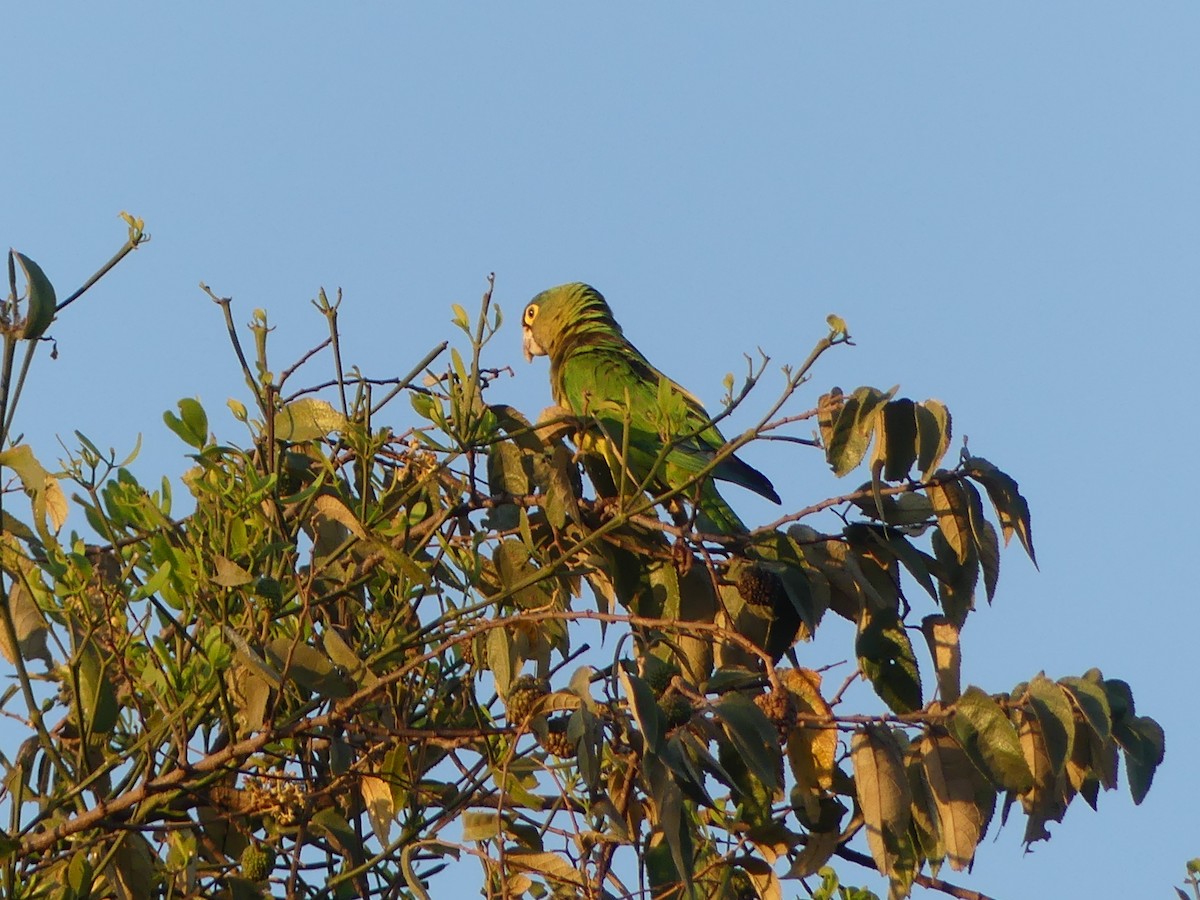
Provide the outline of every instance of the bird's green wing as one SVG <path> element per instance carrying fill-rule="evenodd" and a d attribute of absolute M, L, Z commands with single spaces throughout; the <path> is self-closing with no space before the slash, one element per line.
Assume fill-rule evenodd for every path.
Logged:
<path fill-rule="evenodd" d="M 622 470 L 639 484 L 666 489 L 684 488 L 687 499 L 697 499 L 702 529 L 734 534 L 747 530 L 707 477 L 692 489 L 685 488 L 710 467 L 712 476 L 742 485 L 778 502 L 778 498 L 766 477 L 732 455 L 712 467 L 715 454 L 726 442 L 696 398 L 656 370 L 631 345 L 627 348 L 593 348 L 572 354 L 559 365 L 555 386 L 556 400 L 579 416 L 597 420 L 601 447 L 615 478 Z"/>

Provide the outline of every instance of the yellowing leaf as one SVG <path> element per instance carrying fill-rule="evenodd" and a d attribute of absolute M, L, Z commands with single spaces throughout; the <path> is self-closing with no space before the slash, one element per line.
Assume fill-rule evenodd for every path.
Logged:
<path fill-rule="evenodd" d="M 395 813 L 391 789 L 384 780 L 376 776 L 364 776 L 359 784 L 362 798 L 375 835 L 385 847 L 389 843 L 391 827 Z"/>
<path fill-rule="evenodd" d="M 332 432 L 340 431 L 346 427 L 346 418 L 326 401 L 315 398 L 303 398 L 290 403 L 277 413 L 274 420 L 274 435 L 276 440 L 300 442 L 322 438 Z"/>
<path fill-rule="evenodd" d="M 246 584 L 253 580 L 253 576 L 236 563 L 223 556 L 215 555 L 214 560 L 215 573 L 212 578 L 213 582 L 223 587 L 232 588 Z"/>
<path fill-rule="evenodd" d="M 868 725 L 856 732 L 851 741 L 851 757 L 854 767 L 856 791 L 865 822 L 868 845 L 880 873 L 890 876 L 897 873 L 911 819 L 911 796 L 900 750 L 893 733 L 886 726 Z"/>
<path fill-rule="evenodd" d="M 971 864 L 983 829 L 984 815 L 976 802 L 977 770 L 962 748 L 945 733 L 925 737 L 919 745 L 921 764 L 937 810 L 941 837 L 948 861 L 955 871 L 961 871 Z"/>
<path fill-rule="evenodd" d="M 922 620 L 921 628 L 934 662 L 936 677 L 942 702 L 946 704 L 954 704 L 960 696 L 961 654 L 959 642 L 959 629 L 943 615 L 929 615 Z"/>
<path fill-rule="evenodd" d="M 937 467 L 949 446 L 951 438 L 951 416 L 945 405 L 936 400 L 927 400 L 916 405 L 914 411 L 917 428 L 917 465 L 921 473 L 922 480 L 927 480 Z"/>
<path fill-rule="evenodd" d="M 974 546 L 969 516 L 968 497 L 960 484 L 954 481 L 944 481 L 939 483 L 929 485 L 926 489 L 926 493 L 932 503 L 940 531 L 948 544 L 954 551 L 960 564 L 966 563 Z"/>
<path fill-rule="evenodd" d="M 831 789 L 833 782 L 833 774 L 838 742 L 838 734 L 835 728 L 801 724 L 789 734 L 787 746 L 788 760 L 797 783 L 815 797 L 819 791 Z M 821 679 L 819 673 L 806 669 L 789 669 L 781 672 L 781 682 L 791 697 L 798 713 L 820 716 L 832 716 L 832 710 L 820 693 Z"/>
<path fill-rule="evenodd" d="M 46 526 L 47 520 L 56 533 L 65 520 L 68 508 L 66 498 L 56 477 L 46 470 L 34 456 L 30 447 L 25 444 L 19 444 L 0 452 L 0 466 L 11 468 L 18 476 L 26 493 L 31 497 L 34 523 L 43 537 L 47 537 Z"/>
<path fill-rule="evenodd" d="M 340 524 L 361 540 L 367 537 L 366 531 L 350 509 L 339 499 L 333 495 L 325 494 L 314 499 L 314 508 L 320 515 Z"/>
<path fill-rule="evenodd" d="M 48 627 L 44 617 L 34 598 L 20 581 L 14 581 L 9 588 L 7 600 L 10 614 L 15 628 L 16 648 L 10 643 L 6 629 L 0 628 L 0 652 L 9 663 L 15 665 L 18 654 L 24 661 L 42 660 L 49 669 L 53 666 L 53 660 L 47 648 Z"/>
<path fill-rule="evenodd" d="M 47 475 L 44 488 L 43 497 L 46 517 L 49 519 L 52 530 L 57 533 L 65 522 L 68 514 L 68 503 L 58 479 L 51 475 Z"/>

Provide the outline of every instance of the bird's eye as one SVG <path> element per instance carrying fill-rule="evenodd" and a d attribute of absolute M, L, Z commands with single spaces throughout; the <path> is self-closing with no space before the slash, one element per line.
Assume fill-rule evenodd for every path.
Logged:
<path fill-rule="evenodd" d="M 538 315 L 539 307 L 535 304 L 531 304 L 526 307 L 524 314 L 524 323 L 527 325 L 531 325 Z"/>

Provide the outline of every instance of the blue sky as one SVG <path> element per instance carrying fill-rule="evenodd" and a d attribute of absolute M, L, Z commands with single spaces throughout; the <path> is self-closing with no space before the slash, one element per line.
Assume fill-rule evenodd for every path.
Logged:
<path fill-rule="evenodd" d="M 490 271 L 510 324 L 489 351 L 490 364 L 515 366 L 494 397 L 534 413 L 550 402 L 544 365 L 523 365 L 515 316 L 532 293 L 565 280 L 589 280 L 607 295 L 628 335 L 663 369 L 715 407 L 724 375 L 760 346 L 778 363 L 803 359 L 832 311 L 847 319 L 858 345 L 829 356 L 809 391 L 869 384 L 947 401 L 971 448 L 1016 476 L 1032 506 L 1040 574 L 1014 549 L 1006 554 L 998 598 L 964 632 L 967 680 L 1001 691 L 1043 669 L 1054 678 L 1096 667 L 1132 683 L 1140 710 L 1166 726 L 1169 755 L 1145 804 L 1134 809 L 1125 791 L 1103 795 L 1099 816 L 1080 803 L 1031 855 L 1021 854 L 1021 821 L 984 843 L 974 873 L 958 881 L 996 896 L 1166 896 L 1193 855 L 1200 791 L 1188 750 L 1200 737 L 1194 714 L 1197 607 L 1190 567 L 1194 514 L 1184 466 L 1199 437 L 1194 397 L 1200 266 L 1200 7 L 1191 2 L 1046 4 L 661 4 L 653 7 L 564 5 L 249 5 L 15 6 L 6 10 L 0 236 L 39 262 L 65 295 L 123 241 L 122 209 L 143 217 L 154 239 L 53 326 L 60 357 L 36 365 L 18 426 L 48 462 L 74 429 L 124 449 L 142 432 L 141 478 L 179 473 L 186 462 L 160 416 L 182 396 L 199 396 L 219 424 L 226 398 L 244 393 L 218 314 L 196 283 L 234 297 L 238 322 L 267 307 L 281 366 L 322 338 L 324 326 L 308 303 L 320 286 L 344 288 L 345 357 L 377 377 L 402 375 L 435 343 L 451 336 L 450 303 L 476 304 Z M 814 453 L 776 447 L 748 451 L 793 509 L 843 490 Z M 731 497 L 749 520 L 765 521 L 774 510 L 746 494 Z M 816 644 L 807 663 L 844 658 L 848 647 Z"/>

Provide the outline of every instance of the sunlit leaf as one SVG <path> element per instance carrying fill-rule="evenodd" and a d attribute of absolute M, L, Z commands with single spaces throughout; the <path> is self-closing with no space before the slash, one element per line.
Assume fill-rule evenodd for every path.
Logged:
<path fill-rule="evenodd" d="M 311 397 L 306 397 L 291 402 L 276 413 L 273 424 L 275 440 L 297 443 L 324 438 L 328 434 L 344 430 L 346 426 L 346 418 L 327 401 Z"/>

